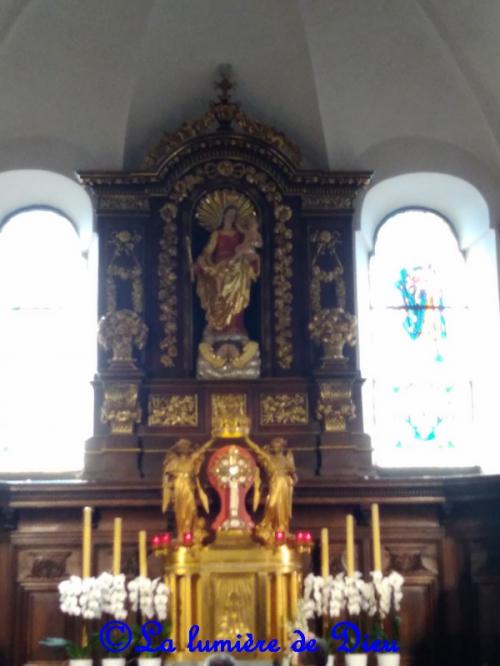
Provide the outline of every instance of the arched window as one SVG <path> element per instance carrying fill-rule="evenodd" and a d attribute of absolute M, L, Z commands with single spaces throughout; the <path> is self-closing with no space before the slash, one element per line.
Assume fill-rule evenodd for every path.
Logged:
<path fill-rule="evenodd" d="M 41 208 L 22 211 L 9 218 L 0 231 L 0 473 L 68 471 L 82 469 L 84 440 L 91 432 L 91 381 L 93 366 L 93 341 L 86 262 L 81 253 L 80 239 L 69 220 L 58 212 Z"/>
<path fill-rule="evenodd" d="M 371 372 L 374 430 L 372 434 L 376 464 L 387 467 L 467 466 L 476 463 L 471 437 L 474 418 L 471 363 L 470 294 L 466 277 L 466 264 L 451 226 L 443 217 L 434 212 L 420 209 L 407 209 L 392 214 L 382 223 L 378 231 L 369 267 Z"/>

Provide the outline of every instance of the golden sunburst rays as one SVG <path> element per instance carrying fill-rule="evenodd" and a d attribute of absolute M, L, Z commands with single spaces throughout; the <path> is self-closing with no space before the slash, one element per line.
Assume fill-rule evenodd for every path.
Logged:
<path fill-rule="evenodd" d="M 235 226 L 244 234 L 252 224 L 258 221 L 254 206 L 249 198 L 239 192 L 232 190 L 214 190 L 202 198 L 196 209 L 195 216 L 201 226 L 208 231 L 211 232 L 218 228 L 221 224 L 224 210 L 229 206 L 234 205 L 238 210 L 238 218 Z"/>

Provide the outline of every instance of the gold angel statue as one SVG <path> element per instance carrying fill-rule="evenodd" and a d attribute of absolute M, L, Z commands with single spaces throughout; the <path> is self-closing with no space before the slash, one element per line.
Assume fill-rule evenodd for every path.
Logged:
<path fill-rule="evenodd" d="M 212 439 L 199 448 L 194 448 L 189 439 L 180 438 L 166 454 L 163 465 L 163 484 L 162 511 L 166 512 L 171 503 L 175 514 L 177 533 L 181 537 L 186 531 L 194 534 L 195 540 L 199 540 L 204 535 L 203 522 L 198 515 L 198 499 L 207 514 L 209 509 L 207 496 L 200 483 L 199 474 L 204 455 L 212 443 Z"/>
<path fill-rule="evenodd" d="M 250 440 L 246 440 L 247 444 L 255 453 L 257 458 L 264 468 L 268 476 L 269 489 L 266 501 L 263 519 L 257 528 L 257 534 L 268 540 L 277 531 L 288 532 L 292 514 L 293 488 L 297 481 L 296 469 L 292 451 L 286 449 L 286 440 L 278 437 L 271 440 L 270 445 L 262 448 Z"/>

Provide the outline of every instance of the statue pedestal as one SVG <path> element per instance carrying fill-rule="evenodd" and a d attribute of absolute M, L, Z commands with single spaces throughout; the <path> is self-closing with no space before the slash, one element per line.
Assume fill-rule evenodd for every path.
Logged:
<path fill-rule="evenodd" d="M 288 644 L 288 632 L 296 617 L 298 591 L 300 587 L 304 558 L 309 552 L 309 548 L 297 549 L 284 545 L 263 545 L 253 540 L 249 532 L 233 530 L 225 532 L 219 532 L 215 541 L 207 546 L 179 547 L 166 553 L 165 578 L 171 589 L 172 637 L 177 648 L 174 659 L 184 662 L 197 661 L 197 654 L 204 658 L 214 653 L 199 653 L 186 651 L 189 628 L 193 625 L 199 625 L 200 629 L 197 639 L 203 641 L 226 640 L 235 643 L 237 634 L 241 634 L 243 643 L 247 633 L 251 633 L 255 641 L 276 639 L 282 651 Z M 267 663 L 262 657 L 279 657 L 280 653 L 264 653 L 257 651 L 252 653 L 232 653 L 237 660 L 245 659 Z"/>

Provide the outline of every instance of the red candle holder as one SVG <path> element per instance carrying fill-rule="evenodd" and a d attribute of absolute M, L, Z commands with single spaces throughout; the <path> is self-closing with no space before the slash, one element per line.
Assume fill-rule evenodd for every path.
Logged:
<path fill-rule="evenodd" d="M 310 543 L 312 542 L 312 536 L 311 532 L 306 532 L 304 533 L 304 537 L 305 543 L 311 544 Z"/>
<path fill-rule="evenodd" d="M 305 532 L 301 531 L 298 531 L 296 535 L 296 541 L 298 545 L 303 545 L 306 541 L 305 536 Z"/>
<path fill-rule="evenodd" d="M 277 544 L 281 544 L 285 543 L 286 539 L 286 535 L 285 532 L 280 530 L 275 532 L 275 541 Z"/>
<path fill-rule="evenodd" d="M 162 546 L 169 546 L 171 543 L 171 534 L 167 532 L 161 535 L 161 542 Z"/>
<path fill-rule="evenodd" d="M 160 545 L 160 536 L 158 535 L 154 535 L 151 541 L 153 549 L 155 549 L 159 547 Z"/>
<path fill-rule="evenodd" d="M 185 532 L 183 535 L 182 542 L 183 540 L 183 545 L 189 547 L 193 545 L 193 536 L 192 532 Z"/>

